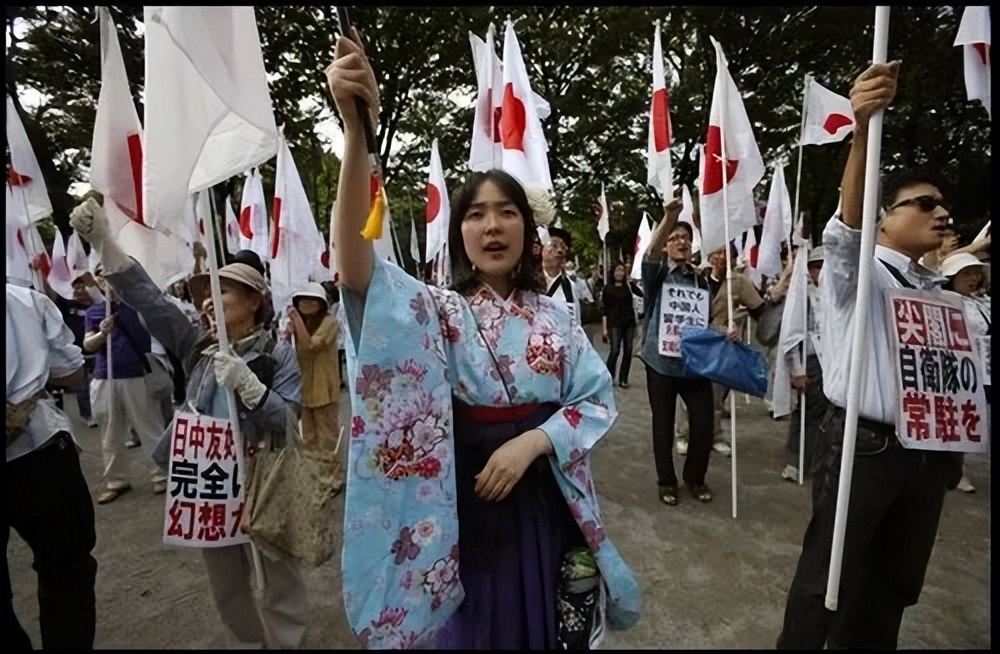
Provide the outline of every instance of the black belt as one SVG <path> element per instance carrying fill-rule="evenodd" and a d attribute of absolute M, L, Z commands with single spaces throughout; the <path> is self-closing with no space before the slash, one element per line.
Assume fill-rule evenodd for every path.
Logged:
<path fill-rule="evenodd" d="M 859 427 L 880 435 L 896 436 L 896 426 L 894 425 L 870 420 L 863 418 L 859 418 L 858 423 Z"/>

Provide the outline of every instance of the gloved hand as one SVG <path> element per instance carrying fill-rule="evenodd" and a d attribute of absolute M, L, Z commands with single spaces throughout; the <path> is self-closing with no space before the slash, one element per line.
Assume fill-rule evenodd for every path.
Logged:
<path fill-rule="evenodd" d="M 70 224 L 82 238 L 90 243 L 99 252 L 105 275 L 123 270 L 129 267 L 132 262 L 120 247 L 111 235 L 110 222 L 103 208 L 92 196 L 72 210 L 70 218 Z"/>
<path fill-rule="evenodd" d="M 235 391 L 249 409 L 254 409 L 267 391 L 266 387 L 249 368 L 246 362 L 240 357 L 228 352 L 218 351 L 213 356 L 213 361 L 217 382 Z"/>

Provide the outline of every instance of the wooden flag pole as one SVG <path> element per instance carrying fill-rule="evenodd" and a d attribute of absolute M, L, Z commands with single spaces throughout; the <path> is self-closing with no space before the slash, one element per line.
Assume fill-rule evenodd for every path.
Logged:
<path fill-rule="evenodd" d="M 854 316 L 854 328 L 848 384 L 846 417 L 843 440 L 841 468 L 825 606 L 832 611 L 837 610 L 848 511 L 861 396 L 861 380 L 864 356 L 867 348 L 864 337 L 870 299 L 870 287 L 875 241 L 875 225 L 878 213 L 881 142 L 884 110 L 878 110 L 869 120 L 860 253 L 857 295 Z M 889 6 L 878 6 L 875 11 L 873 63 L 882 64 L 886 63 L 888 35 Z"/>

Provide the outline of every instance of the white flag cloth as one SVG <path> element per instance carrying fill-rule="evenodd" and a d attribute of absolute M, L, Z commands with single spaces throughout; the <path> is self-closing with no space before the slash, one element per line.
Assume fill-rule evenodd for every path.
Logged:
<path fill-rule="evenodd" d="M 225 206 L 225 220 L 226 230 L 225 237 L 226 248 L 229 254 L 234 254 L 240 249 L 239 245 L 240 229 L 239 222 L 233 207 L 231 198 L 227 196 L 224 202 Z"/>
<path fill-rule="evenodd" d="M 411 218 L 410 252 L 411 257 L 418 266 L 423 263 L 421 256 L 417 230 L 416 227 L 416 218 Z"/>
<path fill-rule="evenodd" d="M 961 21 L 954 45 L 963 47 L 965 81 L 968 100 L 981 100 L 991 120 L 991 64 L 990 60 L 991 32 L 990 6 L 966 6 Z"/>
<path fill-rule="evenodd" d="M 991 235 L 991 219 L 984 226 L 977 235 L 974 240 L 978 240 L 986 238 Z"/>
<path fill-rule="evenodd" d="M 210 196 L 205 192 L 198 192 L 191 196 L 185 206 L 185 211 L 189 213 L 194 224 L 196 230 L 195 234 L 198 241 L 207 248 L 210 242 L 213 237 L 211 232 L 212 226 L 212 221 L 210 201 Z M 204 193 L 209 199 L 209 203 L 202 203 L 199 197 Z"/>
<path fill-rule="evenodd" d="M 746 274 L 753 283 L 755 287 L 761 287 L 763 272 L 759 268 L 759 249 L 760 245 L 756 235 L 756 230 L 752 228 L 736 240 L 745 239 L 745 245 L 742 254 L 744 262 L 746 265 Z"/>
<path fill-rule="evenodd" d="M 283 313 L 291 301 L 293 293 L 307 281 L 320 281 L 327 278 L 317 273 L 322 267 L 321 258 L 326 248 L 315 222 L 308 199 L 286 140 L 279 133 L 279 146 L 272 217 L 270 260 L 270 269 L 273 304 L 276 312 Z"/>
<path fill-rule="evenodd" d="M 653 230 L 649 216 L 644 212 L 640 222 L 633 257 L 633 264 L 630 273 L 630 277 L 634 279 L 641 279 L 641 271 L 642 263 L 645 257 L 646 251 L 651 243 Z"/>
<path fill-rule="evenodd" d="M 18 215 L 25 215 L 25 222 L 35 222 L 52 214 L 52 207 L 40 168 L 20 118 L 16 111 L 12 98 L 8 93 L 7 98 L 6 134 L 10 157 L 7 178 L 8 189 L 13 187 L 11 194 L 16 207 Z"/>
<path fill-rule="evenodd" d="M 820 145 L 839 142 L 854 130 L 855 122 L 850 100 L 831 91 L 819 84 L 810 75 L 806 75 L 805 86 L 806 101 L 805 106 L 806 115 L 801 145 Z"/>
<path fill-rule="evenodd" d="M 469 169 L 473 171 L 484 171 L 501 166 L 502 148 L 499 130 L 499 120 L 501 109 L 503 81 L 501 60 L 496 56 L 494 41 L 494 27 L 491 23 L 485 42 L 473 33 L 469 32 L 477 81 L 477 98 L 472 136 L 469 163 Z"/>
<path fill-rule="evenodd" d="M 51 288 L 64 298 L 69 299 L 73 297 L 72 281 L 73 277 L 68 264 L 67 249 L 61 232 L 56 228 L 53 245 L 51 260 L 51 267 L 48 272 L 47 280 Z"/>
<path fill-rule="evenodd" d="M 503 53 L 503 97 L 501 105 L 500 130 L 502 149 L 502 168 L 520 181 L 522 185 L 541 187 L 549 190 L 553 189 L 547 157 L 547 145 L 534 99 L 520 47 L 515 34 L 512 22 L 507 22 Z"/>
<path fill-rule="evenodd" d="M 704 154 L 704 168 L 699 198 L 702 234 L 702 247 L 707 253 L 725 245 L 725 219 L 729 220 L 729 234 L 731 239 L 757 224 L 753 190 L 764 174 L 765 167 L 753 134 L 752 127 L 738 90 L 728 70 L 728 65 L 720 44 L 712 37 L 716 53 L 717 71 L 711 106 L 708 132 Z M 722 164 L 723 138 L 726 161 L 725 172 Z M 723 179 L 726 183 L 724 204 Z"/>
<path fill-rule="evenodd" d="M 31 286 L 33 276 L 29 264 L 29 259 L 22 230 L 22 221 L 16 209 L 10 184 L 6 188 L 6 245 L 5 252 L 7 281 L 24 287 Z"/>
<path fill-rule="evenodd" d="M 689 189 L 685 184 L 682 188 L 682 209 L 678 219 L 679 222 L 684 222 L 690 225 L 693 232 L 691 250 L 692 255 L 701 250 L 701 244 L 700 229 L 694 224 L 693 203 Z"/>
<path fill-rule="evenodd" d="M 89 271 L 88 257 L 82 246 L 82 242 L 78 233 L 74 230 L 67 241 L 67 263 L 73 279 L 74 278 Z"/>
<path fill-rule="evenodd" d="M 598 223 L 597 228 L 602 243 L 604 243 L 607 235 L 610 230 L 609 219 L 609 212 L 606 198 L 605 187 L 603 183 L 602 184 L 601 196 L 600 198 L 601 214 Z"/>
<path fill-rule="evenodd" d="M 142 195 L 142 180 L 144 155 L 143 132 L 131 93 L 115 26 L 106 9 L 100 12 L 101 30 L 101 84 L 92 143 L 90 185 L 104 196 L 104 208 L 109 220 L 112 235 L 123 250 L 139 262 L 157 285 L 162 288 L 188 275 L 193 268 L 194 260 L 188 244 L 178 238 L 154 231 L 147 226 Z M 190 209 L 190 194 L 182 190 L 176 219 L 184 222 L 188 243 L 192 242 L 195 224 Z"/>
<path fill-rule="evenodd" d="M 253 6 L 148 6 L 144 8 L 145 42 L 145 119 L 146 123 L 144 173 L 146 223 L 166 233 L 189 228 L 180 220 L 183 202 L 193 193 L 214 185 L 272 158 L 277 153 L 277 134 Z"/>
<path fill-rule="evenodd" d="M 792 224 L 792 209 L 789 195 L 785 181 L 782 165 L 776 165 L 774 175 L 771 184 L 761 237 L 758 249 L 757 268 L 761 274 L 773 279 L 779 275 L 782 269 L 781 258 L 782 243 L 789 241 Z"/>
<path fill-rule="evenodd" d="M 778 418 L 791 413 L 791 392 L 789 378 L 789 370 L 785 360 L 785 355 L 803 342 L 807 335 L 806 308 L 803 304 L 807 302 L 809 248 L 807 243 L 799 247 L 795 254 L 792 275 L 783 309 L 775 368 L 773 391 L 773 405 L 774 417 Z"/>
<path fill-rule="evenodd" d="M 253 251 L 259 256 L 262 263 L 266 262 L 269 257 L 269 243 L 267 210 L 262 180 L 259 169 L 255 168 L 246 173 L 246 179 L 244 184 L 239 218 L 240 234 L 239 245 L 240 249 L 249 249 Z"/>
<path fill-rule="evenodd" d="M 665 205 L 673 198 L 672 187 L 672 170 L 670 156 L 670 147 L 672 139 L 672 132 L 669 111 L 669 92 L 666 87 L 660 33 L 660 22 L 656 22 L 652 62 L 652 93 L 649 116 L 647 155 L 647 183 L 655 188 Z"/>
<path fill-rule="evenodd" d="M 450 215 L 450 204 L 441 161 L 438 148 L 438 140 L 434 139 L 431 145 L 431 152 L 426 191 L 427 195 L 427 203 L 425 208 L 426 228 L 426 255 L 427 259 L 433 259 L 444 246 L 448 239 Z"/>

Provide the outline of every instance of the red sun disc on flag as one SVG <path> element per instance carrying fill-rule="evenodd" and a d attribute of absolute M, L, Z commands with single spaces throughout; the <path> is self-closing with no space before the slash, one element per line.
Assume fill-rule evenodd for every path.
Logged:
<path fill-rule="evenodd" d="M 427 183 L 427 201 L 425 217 L 427 223 L 431 223 L 437 218 L 441 208 L 441 195 L 439 189 L 433 184 Z"/>
<path fill-rule="evenodd" d="M 25 186 L 32 182 L 32 178 L 29 176 L 20 174 L 14 169 L 12 165 L 8 164 L 7 167 L 7 181 L 10 186 L 15 187 Z"/>
<path fill-rule="evenodd" d="M 526 125 L 526 116 L 524 104 L 514 93 L 513 84 L 509 82 L 505 87 L 502 105 L 502 113 L 500 119 L 500 133 L 504 149 L 519 150 L 524 152 L 524 140 Z"/>
<path fill-rule="evenodd" d="M 251 225 L 251 219 L 252 207 L 250 206 L 242 208 L 239 219 L 240 233 L 247 239 L 253 239 L 253 233 Z"/>
<path fill-rule="evenodd" d="M 652 100 L 652 114 L 654 141 L 656 152 L 661 152 L 669 148 L 670 144 L 669 115 L 669 96 L 667 90 L 664 88 L 655 91 Z"/>
<path fill-rule="evenodd" d="M 721 191 L 723 184 L 723 177 L 721 151 L 721 131 L 718 125 L 709 125 L 707 141 L 704 149 L 705 165 L 703 184 L 703 195 L 709 195 Z M 736 173 L 739 164 L 738 160 L 727 160 L 726 171 L 726 182 L 730 184 Z"/>
<path fill-rule="evenodd" d="M 329 269 L 330 267 L 330 253 L 328 249 L 322 253 L 320 257 L 320 261 L 324 268 Z"/>
<path fill-rule="evenodd" d="M 841 128 L 854 122 L 850 117 L 837 113 L 828 115 L 823 124 L 823 129 L 831 135 L 835 134 Z"/>

